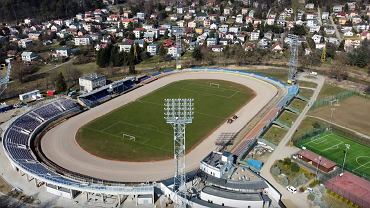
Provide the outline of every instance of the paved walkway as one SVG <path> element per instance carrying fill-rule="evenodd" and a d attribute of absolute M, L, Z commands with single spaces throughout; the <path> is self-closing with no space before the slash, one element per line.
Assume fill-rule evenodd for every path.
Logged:
<path fill-rule="evenodd" d="M 325 80 L 323 76 L 318 76 L 314 79 L 304 78 L 309 74 L 303 73 L 299 75 L 298 79 L 304 81 L 308 81 L 317 83 L 317 87 L 315 90 L 313 95 L 306 106 L 298 117 L 282 140 L 270 156 L 270 158 L 264 165 L 261 172 L 261 175 L 270 182 L 273 186 L 279 190 L 282 195 L 282 201 L 289 207 L 305 208 L 310 206 L 307 199 L 307 195 L 303 193 L 299 193 L 293 194 L 287 191 L 286 188 L 279 184 L 270 173 L 270 169 L 275 161 L 281 159 L 289 157 L 300 149 L 293 146 L 287 146 L 292 137 L 305 117 L 305 116 L 309 110 L 310 106 L 315 102 L 323 85 Z"/>

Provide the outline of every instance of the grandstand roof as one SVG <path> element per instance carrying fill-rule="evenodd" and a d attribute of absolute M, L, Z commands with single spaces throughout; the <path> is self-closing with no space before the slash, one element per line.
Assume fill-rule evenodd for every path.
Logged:
<path fill-rule="evenodd" d="M 218 178 L 215 177 L 210 175 L 207 175 L 207 182 L 216 186 L 217 186 L 230 189 L 239 190 L 258 190 L 268 188 L 268 186 L 264 180 L 262 179 L 250 181 L 235 181 Z"/>
<path fill-rule="evenodd" d="M 225 189 L 218 188 L 216 187 L 211 187 L 207 186 L 202 189 L 202 193 L 203 192 L 211 195 L 220 197 L 225 198 L 237 200 L 252 201 L 261 201 L 263 200 L 260 194 L 258 193 L 246 193 L 233 191 Z"/>
<path fill-rule="evenodd" d="M 335 167 L 336 165 L 337 164 L 332 161 L 327 159 L 326 158 L 316 154 L 308 150 L 302 150 L 297 153 L 297 154 L 302 156 L 303 157 L 316 163 L 317 165 L 319 162 L 320 166 L 321 166 L 328 169 Z"/>

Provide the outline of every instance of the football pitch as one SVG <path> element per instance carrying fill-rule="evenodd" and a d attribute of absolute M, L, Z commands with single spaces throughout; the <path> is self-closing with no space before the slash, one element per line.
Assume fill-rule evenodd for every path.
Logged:
<path fill-rule="evenodd" d="M 137 100 L 119 108 L 91 122 L 84 126 L 78 131 L 76 140 L 81 147 L 90 153 L 99 157 L 115 160 L 132 161 L 149 161 L 165 159 L 169 158 L 173 156 L 173 130 L 170 124 L 166 124 L 164 117 L 164 99 L 169 98 L 194 98 L 194 118 L 192 124 L 187 125 L 186 134 L 186 146 L 187 152 L 193 148 L 226 120 L 255 96 L 252 90 L 240 84 L 219 80 L 182 80 L 165 86 Z"/>
<path fill-rule="evenodd" d="M 348 138 L 333 132 L 326 132 L 312 138 L 306 139 L 300 142 L 299 146 L 304 147 L 335 162 L 340 166 L 343 164 L 345 149 L 347 144 L 351 145 L 347 153 L 347 157 L 345 163 L 345 169 L 356 174 L 364 177 L 370 180 L 370 147 L 364 145 L 356 142 Z"/>

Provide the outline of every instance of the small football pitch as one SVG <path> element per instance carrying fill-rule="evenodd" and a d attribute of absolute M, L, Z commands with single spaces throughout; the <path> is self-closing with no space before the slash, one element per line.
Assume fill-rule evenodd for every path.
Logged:
<path fill-rule="evenodd" d="M 370 180 L 370 147 L 356 142 L 346 137 L 334 132 L 325 132 L 325 133 L 318 135 L 314 137 L 303 140 L 299 143 L 299 147 L 304 147 L 335 162 L 340 166 L 343 164 L 344 156 L 346 147 L 345 145 L 349 143 L 350 147 L 347 153 L 347 157 L 345 163 L 345 169 L 358 175 Z"/>
<path fill-rule="evenodd" d="M 170 124 L 166 124 L 164 117 L 164 99 L 169 98 L 194 98 L 194 118 L 192 124 L 187 125 L 186 134 L 186 148 L 188 152 L 198 144 L 220 125 L 254 97 L 254 92 L 250 89 L 240 84 L 218 80 L 182 80 L 165 86 L 137 100 L 119 108 L 91 122 L 84 126 L 78 131 L 76 139 L 79 145 L 88 152 L 99 157 L 115 160 L 130 161 L 151 161 L 165 159 L 169 158 L 173 156 L 173 130 Z"/>

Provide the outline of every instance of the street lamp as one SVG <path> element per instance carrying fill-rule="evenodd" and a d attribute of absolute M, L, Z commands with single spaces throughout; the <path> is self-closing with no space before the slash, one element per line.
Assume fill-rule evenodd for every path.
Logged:
<path fill-rule="evenodd" d="M 320 156 L 319 155 L 319 159 L 316 169 L 316 179 L 317 181 L 319 177 L 318 176 L 319 165 L 320 165 L 322 157 Z"/>
<path fill-rule="evenodd" d="M 345 144 L 346 150 L 345 148 L 345 152 L 342 168 L 342 173 L 341 171 L 342 175 L 344 171 L 345 162 L 348 150 L 350 149 L 350 145 L 349 144 Z"/>

